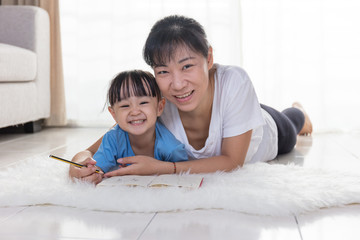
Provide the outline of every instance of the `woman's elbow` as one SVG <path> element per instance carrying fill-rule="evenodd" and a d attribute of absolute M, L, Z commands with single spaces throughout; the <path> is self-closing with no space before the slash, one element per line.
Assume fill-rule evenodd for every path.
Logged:
<path fill-rule="evenodd" d="M 232 162 L 229 166 L 225 171 L 227 172 L 231 172 L 235 170 L 243 167 L 244 163 L 244 161 L 240 161 L 242 162 Z"/>

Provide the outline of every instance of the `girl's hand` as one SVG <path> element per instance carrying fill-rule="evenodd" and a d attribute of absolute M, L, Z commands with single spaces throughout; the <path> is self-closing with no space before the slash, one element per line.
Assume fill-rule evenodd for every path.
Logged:
<path fill-rule="evenodd" d="M 84 181 L 91 182 L 95 184 L 97 184 L 101 182 L 104 174 L 103 174 L 101 170 L 100 173 L 96 173 L 95 171 L 99 169 L 95 166 L 96 162 L 95 160 L 89 157 L 84 160 L 84 161 L 78 163 L 85 165 L 86 167 L 79 168 L 72 165 L 70 167 L 69 172 L 69 176 L 72 178 L 76 178 Z"/>
<path fill-rule="evenodd" d="M 145 175 L 162 174 L 166 174 L 173 173 L 173 163 L 169 162 L 160 161 L 151 157 L 138 155 L 139 156 L 127 157 L 118 159 L 117 161 L 120 165 L 119 169 L 106 173 L 103 177 L 109 177 L 127 175 Z"/>

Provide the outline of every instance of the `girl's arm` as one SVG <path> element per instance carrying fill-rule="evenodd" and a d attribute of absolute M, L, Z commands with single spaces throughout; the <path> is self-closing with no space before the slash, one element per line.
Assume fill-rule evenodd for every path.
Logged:
<path fill-rule="evenodd" d="M 80 152 L 73 157 L 72 161 L 79 162 L 80 162 L 89 157 L 92 157 L 96 152 L 101 144 L 103 136 L 100 138 L 93 144 L 85 150 Z"/>
<path fill-rule="evenodd" d="M 98 173 L 94 172 L 99 168 L 95 166 L 96 162 L 93 158 L 92 158 L 95 153 L 99 147 L 102 141 L 102 137 L 99 139 L 87 149 L 76 154 L 72 159 L 72 161 L 80 163 L 87 166 L 87 168 L 79 168 L 71 165 L 69 169 L 69 176 L 72 178 L 76 178 L 95 183 L 96 184 L 102 181 L 103 174 Z"/>
<path fill-rule="evenodd" d="M 103 136 L 100 138 L 93 144 L 85 150 L 78 153 L 72 158 L 72 161 L 80 163 L 84 161 L 89 158 L 93 159 L 92 158 L 93 156 L 97 151 L 98 149 L 101 144 L 103 137 Z M 112 128 L 116 126 L 116 124 L 115 123 L 112 127 Z"/>
<path fill-rule="evenodd" d="M 247 151 L 251 140 L 252 130 L 234 137 L 224 138 L 222 144 L 222 154 L 219 156 L 195 160 L 180 162 L 176 162 L 176 171 L 177 173 L 189 171 L 191 173 L 206 173 L 220 171 L 230 171 L 242 166 L 244 163 Z M 169 174 L 174 173 L 174 166 L 172 162 L 164 162 L 150 157 L 142 156 L 137 156 L 133 157 L 129 157 L 120 159 L 117 161 L 125 166 L 115 171 L 106 173 L 105 177 L 119 176 L 133 174 L 140 175 L 163 174 Z M 132 164 L 127 167 L 126 164 Z"/>

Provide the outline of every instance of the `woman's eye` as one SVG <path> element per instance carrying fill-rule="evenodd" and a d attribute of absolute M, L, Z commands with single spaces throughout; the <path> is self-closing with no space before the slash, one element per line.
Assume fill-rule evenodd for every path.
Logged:
<path fill-rule="evenodd" d="M 169 73 L 166 71 L 159 71 L 157 74 L 159 75 Z"/>
<path fill-rule="evenodd" d="M 183 70 L 185 70 L 193 66 L 194 65 L 188 64 L 184 66 L 183 65 Z"/>

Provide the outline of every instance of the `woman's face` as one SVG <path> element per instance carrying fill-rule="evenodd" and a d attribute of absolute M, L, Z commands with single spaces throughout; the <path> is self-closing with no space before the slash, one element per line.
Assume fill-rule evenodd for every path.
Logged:
<path fill-rule="evenodd" d="M 205 103 L 204 99 L 209 99 L 205 96 L 210 93 L 209 88 L 209 69 L 213 66 L 212 57 L 212 48 L 209 49 L 209 57 L 207 58 L 200 54 L 192 51 L 185 47 L 179 47 L 174 53 L 173 57 L 168 62 L 163 65 L 154 66 L 154 72 L 157 83 L 164 97 L 171 102 L 176 105 L 179 110 L 185 112 L 190 112 L 196 110 L 200 106 Z"/>

